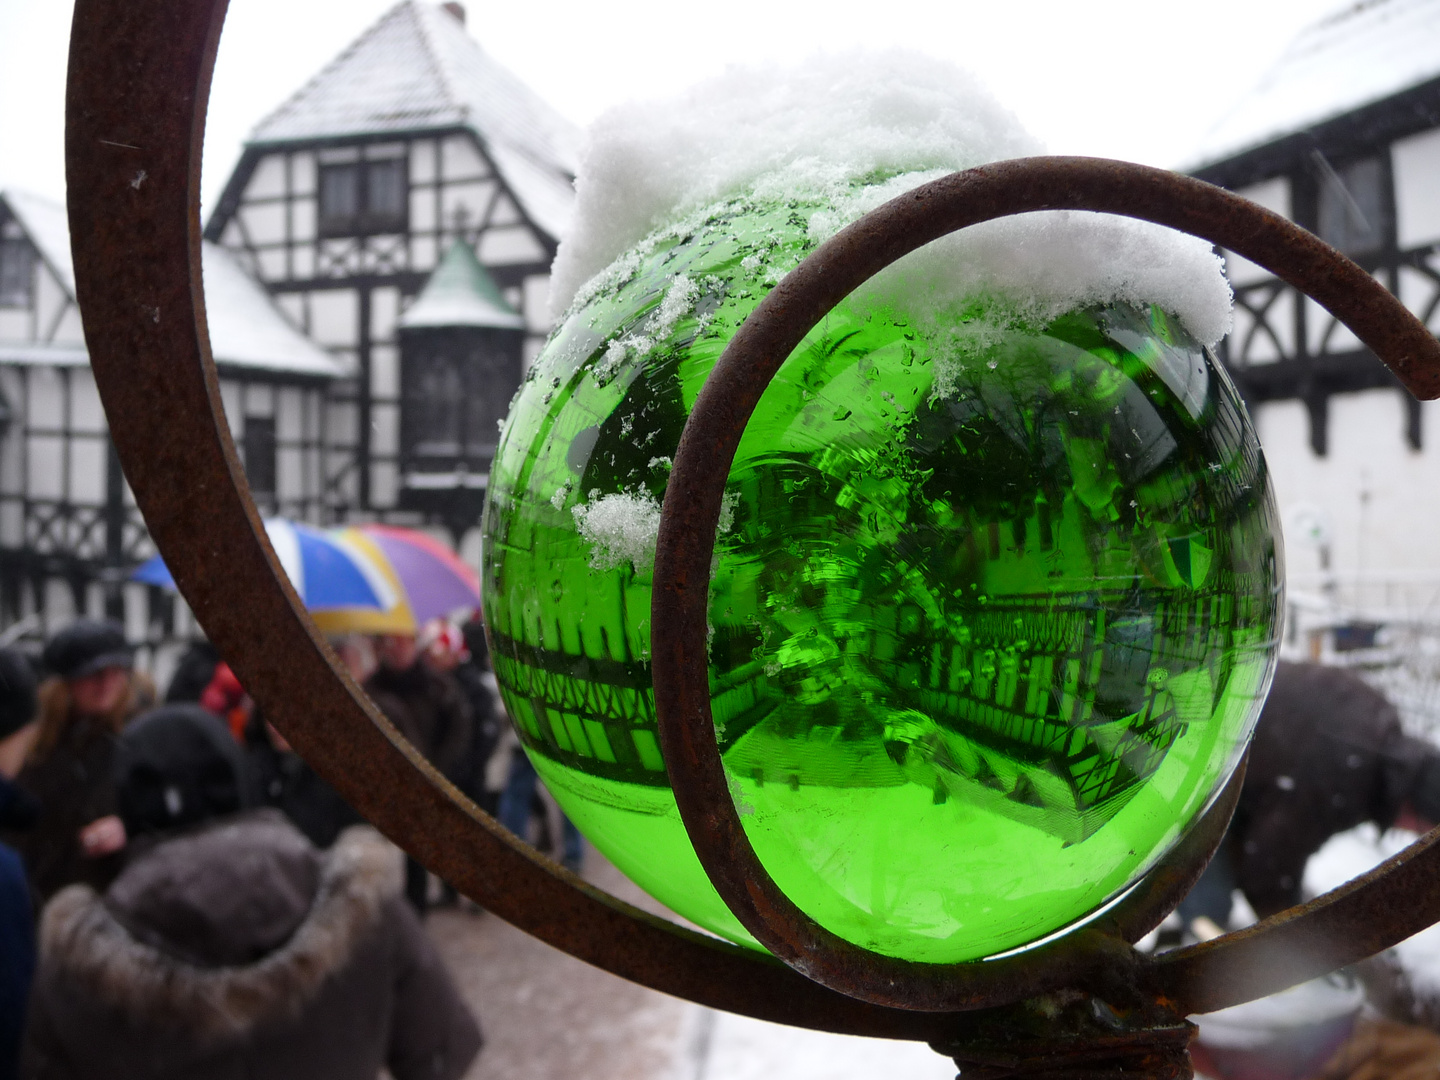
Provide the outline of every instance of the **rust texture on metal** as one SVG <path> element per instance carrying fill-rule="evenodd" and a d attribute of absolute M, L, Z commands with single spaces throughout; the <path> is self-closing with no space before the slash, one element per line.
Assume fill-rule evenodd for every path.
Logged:
<path fill-rule="evenodd" d="M 1038 210 L 1090 210 L 1144 219 L 1191 233 L 1247 257 L 1322 303 L 1378 355 L 1413 393 L 1426 399 L 1440 395 L 1440 344 L 1390 292 L 1344 256 L 1286 219 L 1213 185 L 1161 170 L 1101 159 L 1054 157 L 999 162 L 938 179 L 886 203 L 824 243 L 778 284 L 738 330 L 699 394 L 682 436 L 663 503 L 652 604 L 652 664 L 662 751 L 690 839 L 715 887 L 742 924 L 779 958 L 824 985 L 878 1004 L 944 1011 L 995 1005 L 1104 970 L 1086 964 L 1085 931 L 1010 960 L 947 966 L 913 964 L 871 952 L 831 934 L 804 913 L 776 886 L 751 847 L 729 794 L 711 717 L 706 644 L 706 618 L 712 554 L 724 488 L 741 434 L 772 377 L 805 335 L 846 295 L 898 258 L 950 232 L 999 217 Z M 1178 1003 L 1217 1006 L 1252 999 L 1327 969 L 1296 958 L 1276 967 L 1276 952 L 1290 943 L 1313 945 L 1329 967 L 1394 944 L 1439 916 L 1440 867 L 1428 854 L 1432 836 L 1355 888 L 1164 963 L 1165 987 Z"/>
<path fill-rule="evenodd" d="M 1188 1080 L 1193 1075 L 1188 1049 L 1196 1027 L 1167 1009 L 1139 999 L 1118 1007 L 1090 995 L 1071 991 L 1046 995 L 962 1018 L 951 1038 L 931 1042 L 935 1051 L 954 1058 L 964 1080 L 1119 1080 L 1125 1077 L 1144 1077 L 1148 1080 Z"/>
<path fill-rule="evenodd" d="M 343 796 L 397 843 L 486 908 L 559 949 L 635 982 L 717 1008 L 816 1029 L 910 1039 L 936 1039 L 948 1030 L 942 1018 L 878 1008 L 832 993 L 760 954 L 680 928 L 605 895 L 520 843 L 451 788 L 370 705 L 313 628 L 275 560 L 249 495 L 226 425 L 205 329 L 199 253 L 198 188 L 205 101 L 225 6 L 223 0 L 77 0 L 72 31 L 67 96 L 67 177 L 77 288 L 91 361 L 128 481 L 160 550 L 198 620 L 282 733 Z"/>

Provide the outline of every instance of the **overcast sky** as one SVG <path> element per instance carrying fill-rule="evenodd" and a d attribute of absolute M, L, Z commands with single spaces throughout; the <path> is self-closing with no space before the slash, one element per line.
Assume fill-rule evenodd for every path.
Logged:
<path fill-rule="evenodd" d="M 1165 166 L 1182 164 L 1201 135 L 1249 88 L 1299 28 L 1339 6 L 1336 0 L 812 0 L 617 0 L 574 2 L 469 0 L 469 27 L 484 47 L 563 113 L 582 125 L 612 105 L 678 88 L 738 62 L 796 57 L 817 49 L 906 45 L 972 68 L 1056 152 L 1098 154 Z M 249 129 L 391 6 L 394 0 L 233 0 L 222 40 L 207 134 L 204 191 L 207 204 L 219 193 Z M 63 96 L 67 43 L 73 0 L 0 0 L 0 187 L 15 186 L 57 198 L 63 197 Z"/>

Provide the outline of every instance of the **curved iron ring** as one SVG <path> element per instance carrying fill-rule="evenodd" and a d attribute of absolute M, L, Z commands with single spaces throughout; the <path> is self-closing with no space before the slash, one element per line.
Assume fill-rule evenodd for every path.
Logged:
<path fill-rule="evenodd" d="M 919 1040 L 943 1039 L 950 1029 L 944 1018 L 873 1007 L 825 989 L 765 956 L 673 925 L 596 890 L 516 840 L 441 778 L 372 707 L 318 635 L 279 567 L 254 508 L 228 431 L 208 342 L 200 270 L 200 157 L 206 103 L 226 0 L 78 0 L 74 9 L 68 73 L 66 147 L 69 214 L 77 289 L 91 362 L 126 476 L 157 544 L 196 617 L 273 722 L 327 781 L 393 840 L 493 913 L 569 954 L 643 985 L 715 1008 L 820 1030 Z"/>
<path fill-rule="evenodd" d="M 706 619 L 712 555 L 725 483 L 744 429 L 768 383 L 804 336 L 850 292 L 903 255 L 953 231 L 994 218 L 1040 210 L 1088 210 L 1139 218 L 1191 233 L 1252 260 L 1323 304 L 1377 354 L 1418 398 L 1440 397 L 1440 342 L 1390 293 L 1349 259 L 1287 220 L 1223 189 L 1177 174 L 1121 162 L 1087 158 L 1052 157 L 1011 160 L 956 173 L 916 188 L 868 214 L 819 247 L 777 285 L 737 331 L 697 398 L 680 441 L 662 508 L 652 602 L 652 666 L 662 753 L 689 836 L 716 890 L 746 928 L 784 962 L 825 986 L 876 1004 L 942 1011 L 1002 1004 L 1013 990 L 989 962 L 943 965 L 906 962 L 858 947 L 818 925 L 779 889 L 754 852 L 730 797 L 712 720 L 707 666 Z M 1247 930 L 1199 947 L 1166 955 L 1143 975 L 1183 1012 L 1205 1011 L 1259 997 L 1386 949 L 1440 918 L 1440 830 L 1436 830 L 1361 880 Z M 1075 956 L 1063 944 L 1096 933 L 1087 928 L 1060 940 L 1047 957 L 1033 956 L 1030 977 L 1075 978 Z"/>

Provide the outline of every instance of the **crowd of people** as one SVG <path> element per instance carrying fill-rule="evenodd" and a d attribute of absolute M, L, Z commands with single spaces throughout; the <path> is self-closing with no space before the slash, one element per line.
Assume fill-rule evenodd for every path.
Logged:
<path fill-rule="evenodd" d="M 397 1080 L 455 1080 L 481 1048 L 481 1032 L 420 923 L 431 903 L 458 902 L 453 890 L 385 841 L 292 750 L 210 644 L 196 642 L 182 659 L 161 701 L 115 623 L 80 619 L 53 636 L 37 660 L 14 648 L 0 648 L 0 1079 L 251 1076 L 373 1079 L 385 1068 Z M 1364 822 L 1424 830 L 1440 819 L 1440 749 L 1405 733 L 1393 705 L 1352 673 L 1316 665 L 1281 664 L 1252 742 L 1247 777 L 1228 834 L 1202 879 L 1174 916 L 1175 942 L 1212 937 L 1252 914 L 1264 918 L 1300 901 L 1306 862 L 1329 838 Z M 526 840 L 547 839 L 555 857 L 578 869 L 583 841 L 547 798 L 504 715 L 478 617 L 461 626 L 439 619 L 416 635 L 350 636 L 334 642 L 338 656 L 384 714 L 455 787 Z M 1229 1080 L 1297 1080 L 1340 1061 L 1326 1079 L 1428 1076 L 1440 1067 L 1440 1042 L 1429 1016 L 1393 965 L 1380 961 L 1361 974 L 1371 992 L 1372 1018 L 1356 1024 L 1357 1000 L 1347 988 L 1315 990 L 1338 1016 L 1285 1032 L 1283 1060 L 1206 1044 L 1206 1025 L 1194 1052 L 1209 1074 Z"/>
<path fill-rule="evenodd" d="M 174 1077 L 240 1075 L 375 1079 L 385 1067 L 396 1080 L 450 1080 L 463 1074 L 481 1047 L 481 1033 L 420 924 L 429 905 L 459 898 L 382 838 L 292 750 L 211 645 L 197 642 L 184 654 L 162 700 L 114 622 L 81 619 L 54 635 L 37 661 L 15 648 L 0 649 L 0 1078 Z M 505 803 L 511 825 L 524 839 L 553 819 L 514 740 L 510 741 L 478 617 L 463 626 L 437 619 L 418 634 L 337 639 L 336 651 L 384 714 L 458 789 L 492 814 Z M 577 868 L 582 851 L 575 833 L 565 860 Z"/>

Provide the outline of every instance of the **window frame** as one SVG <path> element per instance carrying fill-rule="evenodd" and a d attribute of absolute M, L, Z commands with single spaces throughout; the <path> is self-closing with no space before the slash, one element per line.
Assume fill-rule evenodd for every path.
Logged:
<path fill-rule="evenodd" d="M 1310 154 L 1310 176 L 1313 198 L 1307 225 L 1320 238 L 1350 257 L 1363 261 L 1372 261 L 1393 251 L 1396 243 L 1393 171 L 1388 153 L 1382 150 L 1342 158 L 1332 162 L 1317 150 Z M 1378 220 L 1371 222 L 1353 187 L 1357 170 L 1373 166 L 1375 187 L 1368 212 Z M 1352 220 L 1352 213 L 1360 213 L 1370 227 L 1369 236 L 1358 236 L 1357 223 Z M 1335 215 L 1344 226 L 1338 230 L 1334 226 Z"/>
<path fill-rule="evenodd" d="M 244 426 L 241 441 L 242 457 L 247 482 L 253 497 L 274 502 L 278 498 L 279 476 L 279 450 L 278 425 L 274 416 L 247 415 L 244 419 Z"/>
<path fill-rule="evenodd" d="M 360 157 L 350 161 L 318 162 L 316 183 L 316 221 L 317 235 L 322 238 L 343 238 L 407 232 L 409 227 L 409 177 L 408 154 L 390 154 L 383 157 L 370 158 Z M 327 213 L 327 193 L 329 178 L 343 172 L 352 172 L 354 209 L 344 214 Z M 392 172 L 398 184 L 394 208 L 377 211 L 372 202 L 380 186 L 379 175 L 383 172 Z"/>
<path fill-rule="evenodd" d="M 17 236 L 0 236 L 0 309 L 12 309 L 25 310 L 33 307 L 36 284 L 37 253 L 24 234 Z M 19 272 L 12 271 L 16 264 L 13 253 L 19 253 Z"/>

